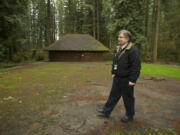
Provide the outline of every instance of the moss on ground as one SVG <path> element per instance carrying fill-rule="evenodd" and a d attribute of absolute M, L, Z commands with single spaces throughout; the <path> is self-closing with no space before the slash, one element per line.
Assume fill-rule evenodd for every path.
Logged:
<path fill-rule="evenodd" d="M 78 90 L 84 87 L 89 81 L 93 82 L 97 82 L 103 78 L 109 78 L 110 75 L 109 70 L 109 66 L 107 66 L 103 63 L 76 63 L 56 62 L 54 63 L 43 63 L 37 66 L 33 66 L 29 68 L 25 68 L 27 67 L 11 70 L 6 70 L 6 73 L 4 75 L 4 71 L 1 70 L 0 81 L 0 118 L 2 126 L 3 125 L 1 130 L 9 129 L 8 126 L 12 121 L 12 125 L 16 124 L 17 125 L 23 124 L 26 125 L 36 119 L 41 119 L 40 113 L 50 104 L 54 104 L 59 103 L 64 93 Z M 18 123 L 24 119 L 27 121 L 23 123 Z M 5 123 L 2 121 L 10 121 Z"/>
<path fill-rule="evenodd" d="M 49 62 L 45 63 L 39 63 L 35 66 L 29 66 L 31 67 L 26 66 L 11 70 L 0 70 L 0 123 L 1 125 L 0 130 L 9 130 L 10 128 L 15 129 L 14 125 L 27 127 L 30 124 L 35 120 L 40 121 L 44 118 L 43 112 L 49 104 L 53 104 L 60 103 L 62 96 L 66 93 L 83 89 L 86 85 L 90 84 L 104 83 L 111 78 L 110 69 L 111 71 L 111 64 L 108 62 L 86 62 L 82 63 L 78 62 Z M 151 65 L 143 65 L 143 73 L 153 73 L 149 72 L 148 68 L 152 68 Z M 179 67 L 169 68 L 175 71 L 178 76 L 179 73 Z M 157 71 L 156 69 L 152 71 Z M 46 121 L 51 121 L 50 119 Z"/>

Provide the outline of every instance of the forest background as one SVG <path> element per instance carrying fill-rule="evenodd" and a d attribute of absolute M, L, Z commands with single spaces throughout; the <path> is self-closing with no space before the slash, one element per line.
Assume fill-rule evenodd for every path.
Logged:
<path fill-rule="evenodd" d="M 117 43 L 117 34 L 120 29 L 128 29 L 132 34 L 134 44 L 140 49 L 142 60 L 146 62 L 155 62 L 160 61 L 168 63 L 174 62 L 180 64 L 180 1 L 178 0 L 106 0 L 0 0 L 0 63 L 19 62 L 28 61 L 33 59 L 38 60 L 45 60 L 46 56 L 43 50 L 48 46 L 65 35 L 71 33 L 90 34 L 109 48 L 112 51 L 105 57 L 110 60 L 111 58 L 115 47 Z"/>

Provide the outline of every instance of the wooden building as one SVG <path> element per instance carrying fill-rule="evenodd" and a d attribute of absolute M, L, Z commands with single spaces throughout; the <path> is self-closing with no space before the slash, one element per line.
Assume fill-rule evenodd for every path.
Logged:
<path fill-rule="evenodd" d="M 46 50 L 48 50 L 49 54 L 49 60 L 52 61 L 102 61 L 103 59 L 103 55 L 109 51 L 110 50 L 101 43 L 91 36 L 86 34 L 68 34 L 48 47 Z"/>

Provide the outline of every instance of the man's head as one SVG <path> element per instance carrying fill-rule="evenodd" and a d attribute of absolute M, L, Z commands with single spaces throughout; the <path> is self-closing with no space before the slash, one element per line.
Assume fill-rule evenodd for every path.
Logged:
<path fill-rule="evenodd" d="M 125 30 L 121 30 L 120 32 L 119 30 L 118 37 L 118 44 L 121 46 L 127 44 L 129 41 L 130 43 L 131 37 L 131 33 L 129 31 Z"/>

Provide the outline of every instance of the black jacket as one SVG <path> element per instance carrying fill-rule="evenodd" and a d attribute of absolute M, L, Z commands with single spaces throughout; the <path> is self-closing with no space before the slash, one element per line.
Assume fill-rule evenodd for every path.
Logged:
<path fill-rule="evenodd" d="M 137 79 L 138 78 L 140 73 L 141 65 L 140 55 L 138 50 L 134 45 L 133 47 L 132 43 L 129 43 L 125 49 L 124 48 L 124 52 L 122 51 L 121 53 L 123 54 L 117 55 L 120 53 L 116 53 L 113 60 L 112 69 L 112 74 L 114 74 L 120 77 L 128 77 L 130 81 L 135 83 Z M 116 65 L 117 67 L 117 68 L 115 67 Z"/>

